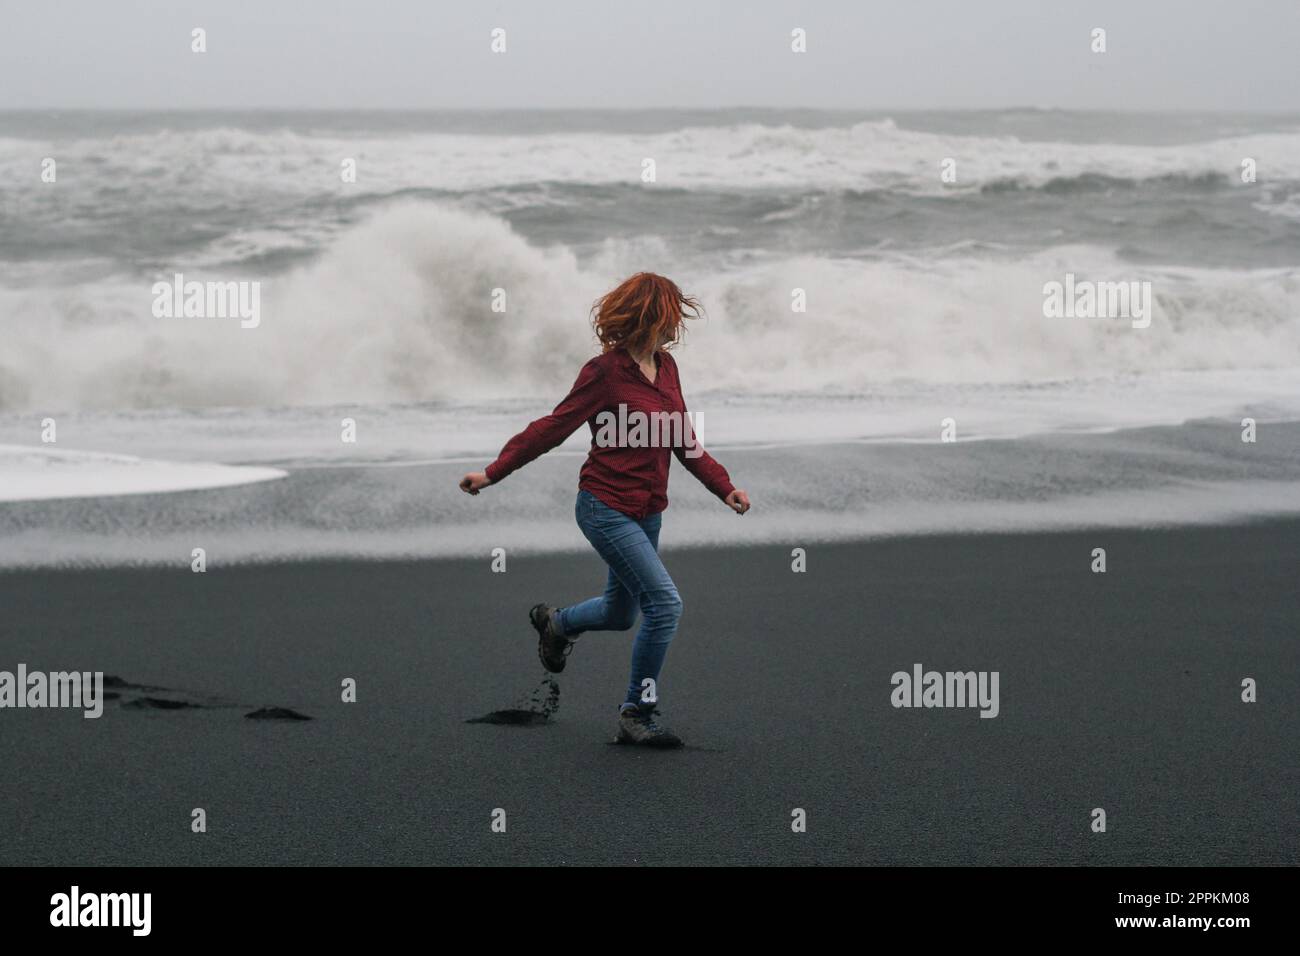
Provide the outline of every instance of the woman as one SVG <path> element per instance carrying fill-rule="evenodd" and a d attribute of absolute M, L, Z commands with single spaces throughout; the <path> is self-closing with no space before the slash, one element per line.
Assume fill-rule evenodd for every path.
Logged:
<path fill-rule="evenodd" d="M 530 610 L 530 620 L 539 635 L 538 654 L 548 672 L 562 672 L 575 639 L 586 630 L 630 630 L 640 610 L 643 622 L 633 644 L 630 681 L 619 715 L 619 741 L 661 747 L 680 747 L 683 741 L 655 721 L 659 673 L 682 612 L 682 599 L 657 553 L 662 512 L 669 503 L 666 494 L 670 451 L 704 485 L 741 516 L 751 507 L 746 493 L 733 487 L 726 470 L 700 447 L 689 424 L 675 362 L 667 350 L 679 342 L 686 313 L 698 318 L 699 304 L 664 276 L 639 272 L 596 302 L 591 320 L 604 352 L 584 364 L 569 394 L 549 415 L 533 422 L 508 442 L 486 470 L 465 475 L 459 487 L 473 496 L 559 444 L 587 421 L 594 439 L 581 471 L 576 506 L 577 525 L 609 568 L 604 594 L 558 610 L 542 603 Z M 633 423 L 611 439 L 614 421 Z M 666 422 L 673 426 L 673 441 L 661 441 L 670 428 L 655 429 Z M 637 431 L 638 418 L 652 427 Z"/>

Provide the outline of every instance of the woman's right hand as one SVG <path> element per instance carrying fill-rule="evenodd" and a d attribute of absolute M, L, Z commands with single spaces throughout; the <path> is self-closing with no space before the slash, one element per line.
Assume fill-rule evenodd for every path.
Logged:
<path fill-rule="evenodd" d="M 724 502 L 739 515 L 743 515 L 750 509 L 751 505 L 746 492 L 740 489 L 736 489 L 729 493 Z"/>
<path fill-rule="evenodd" d="M 475 495 L 479 494 L 480 490 L 488 486 L 492 483 L 484 472 L 472 472 L 465 475 L 461 480 L 459 484 L 460 489 L 471 495 Z"/>

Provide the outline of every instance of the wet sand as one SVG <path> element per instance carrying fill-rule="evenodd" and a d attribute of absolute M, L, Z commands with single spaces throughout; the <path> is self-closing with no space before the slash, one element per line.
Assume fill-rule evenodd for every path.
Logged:
<path fill-rule="evenodd" d="M 490 560 L 304 563 L 213 568 L 13 571 L 0 574 L 0 669 L 101 670 L 128 685 L 96 721 L 74 711 L 0 710 L 0 805 L 6 808 L 1 864 L 715 864 L 1295 864 L 1300 861 L 1300 607 L 1300 521 L 1183 529 L 925 537 L 808 546 L 807 573 L 791 573 L 790 545 L 673 550 L 671 509 L 665 520 L 665 559 L 682 592 L 686 611 L 660 683 L 665 721 L 689 741 L 686 750 L 665 753 L 612 745 L 632 635 L 585 634 L 559 680 L 558 705 L 547 720 L 468 722 L 494 712 L 550 706 L 526 611 L 537 600 L 566 604 L 596 593 L 604 572 L 594 555 L 511 557 L 506 574 L 491 573 Z M 975 709 L 901 709 L 891 706 L 892 673 L 924 669 L 999 672 L 999 716 L 982 720 Z M 247 720 L 261 707 L 285 707 L 312 720 Z M 1091 573 L 1091 550 L 1106 548 L 1108 573 Z M 1240 701 L 1244 677 L 1258 681 L 1258 704 Z M 189 703 L 183 707 L 127 706 L 143 697 Z M 208 832 L 191 833 L 193 808 L 206 810 Z M 1107 833 L 1090 832 L 1095 807 L 1107 811 Z M 807 811 L 807 833 L 791 832 L 793 809 Z M 341 702 L 343 679 L 356 679 L 356 703 Z M 494 809 L 505 809 L 506 833 L 491 831 Z"/>

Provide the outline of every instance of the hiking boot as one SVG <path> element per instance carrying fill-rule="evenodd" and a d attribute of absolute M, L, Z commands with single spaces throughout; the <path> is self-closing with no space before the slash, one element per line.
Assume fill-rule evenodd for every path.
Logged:
<path fill-rule="evenodd" d="M 558 632 L 558 611 L 545 604 L 537 604 L 529 612 L 530 621 L 539 634 L 538 655 L 543 666 L 548 672 L 557 673 L 563 671 L 574 641 Z"/>
<path fill-rule="evenodd" d="M 619 716 L 618 743 L 639 745 L 660 748 L 678 748 L 684 746 L 684 741 L 667 729 L 657 723 L 654 708 L 622 709 Z"/>

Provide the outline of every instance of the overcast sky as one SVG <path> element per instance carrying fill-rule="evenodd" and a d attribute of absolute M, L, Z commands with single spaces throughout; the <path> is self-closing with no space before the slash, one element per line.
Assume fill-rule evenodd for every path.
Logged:
<path fill-rule="evenodd" d="M 1300 2 L 1293 0 L 736 0 L 480 0 L 0 0 L 0 108 L 436 108 L 804 106 L 830 108 L 992 108 L 1018 106 L 1106 109 L 1300 110 Z M 796 26 L 807 30 L 807 54 L 792 54 L 789 35 Z M 1089 51 L 1092 28 L 1106 28 L 1108 53 Z M 192 28 L 206 28 L 208 52 L 190 52 Z M 506 54 L 489 52 L 493 27 L 506 29 Z"/>

